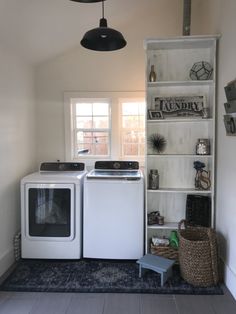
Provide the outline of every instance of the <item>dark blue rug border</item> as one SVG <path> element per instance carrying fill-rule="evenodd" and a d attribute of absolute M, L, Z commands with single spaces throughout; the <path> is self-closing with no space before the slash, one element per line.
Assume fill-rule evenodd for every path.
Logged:
<path fill-rule="evenodd" d="M 174 267 L 173 276 L 162 288 L 160 285 L 160 275 L 152 271 L 147 270 L 141 279 L 138 276 L 138 265 L 133 261 L 93 260 L 82 259 L 77 261 L 59 260 L 21 260 L 17 263 L 16 267 L 2 284 L 0 290 L 4 291 L 27 292 L 53 292 L 64 293 L 68 292 L 75 293 L 125 293 L 129 294 L 138 293 L 154 294 L 191 295 L 223 295 L 224 293 L 220 285 L 209 287 L 195 287 L 185 282 L 181 277 L 177 266 Z M 112 274 L 105 274 L 108 269 L 114 270 L 114 281 L 112 281 Z M 103 274 L 100 277 L 99 273 Z"/>

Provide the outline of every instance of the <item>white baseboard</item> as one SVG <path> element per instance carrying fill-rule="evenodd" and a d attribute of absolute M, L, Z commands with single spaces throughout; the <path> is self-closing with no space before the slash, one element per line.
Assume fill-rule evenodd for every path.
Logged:
<path fill-rule="evenodd" d="M 13 248 L 12 248 L 1 254 L 0 259 L 0 277 L 14 264 L 15 260 L 14 256 L 14 252 Z"/>
<path fill-rule="evenodd" d="M 233 296 L 236 301 L 236 275 L 231 268 L 224 263 L 224 281 L 226 286 L 229 290 Z"/>

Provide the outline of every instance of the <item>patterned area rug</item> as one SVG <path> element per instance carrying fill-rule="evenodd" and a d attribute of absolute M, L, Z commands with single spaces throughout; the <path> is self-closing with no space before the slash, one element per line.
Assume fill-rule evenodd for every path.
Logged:
<path fill-rule="evenodd" d="M 163 287 L 160 286 L 160 275 L 150 270 L 146 271 L 140 279 L 138 275 L 138 264 L 132 261 L 114 261 L 92 260 L 66 261 L 44 260 L 21 260 L 15 269 L 3 283 L 0 289 L 6 291 L 24 291 L 47 292 L 81 292 L 100 293 L 104 292 L 109 293 L 144 293 L 167 294 L 202 294 L 206 295 L 215 294 L 223 294 L 222 289 L 218 286 L 204 288 L 194 287 L 186 282 L 180 277 L 179 268 L 174 265 L 173 272 L 173 276 L 167 281 Z"/>

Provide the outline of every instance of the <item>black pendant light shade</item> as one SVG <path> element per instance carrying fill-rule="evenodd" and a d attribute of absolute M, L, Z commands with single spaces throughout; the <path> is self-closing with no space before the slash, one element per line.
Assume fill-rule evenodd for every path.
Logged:
<path fill-rule="evenodd" d="M 100 19 L 100 24 L 98 28 L 95 28 L 86 32 L 82 40 L 81 41 L 81 45 L 86 48 L 91 50 L 100 51 L 111 51 L 120 49 L 126 46 L 126 42 L 123 36 L 120 32 L 113 29 L 107 27 L 107 21 L 104 17 Z"/>
<path fill-rule="evenodd" d="M 100 2 L 103 0 L 69 0 L 71 1 L 83 3 L 91 3 Z"/>
<path fill-rule="evenodd" d="M 104 17 L 104 1 L 102 1 L 102 17 L 100 20 L 99 27 L 93 29 L 86 32 L 81 41 L 81 45 L 85 48 L 92 50 L 99 51 L 111 51 L 120 49 L 126 46 L 126 41 L 121 33 L 118 31 L 108 27 L 107 25 L 107 21 Z"/>

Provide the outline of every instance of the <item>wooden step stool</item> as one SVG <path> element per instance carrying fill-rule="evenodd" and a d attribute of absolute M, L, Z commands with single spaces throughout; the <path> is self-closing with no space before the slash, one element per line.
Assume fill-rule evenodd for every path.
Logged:
<path fill-rule="evenodd" d="M 172 260 L 162 257 L 150 254 L 146 254 L 146 255 L 139 259 L 137 262 L 139 265 L 139 278 L 143 277 L 142 276 L 142 269 L 149 269 L 154 271 L 160 274 L 161 276 L 161 285 L 162 287 L 167 280 L 167 279 L 172 276 L 172 267 L 175 262 L 176 261 Z"/>

